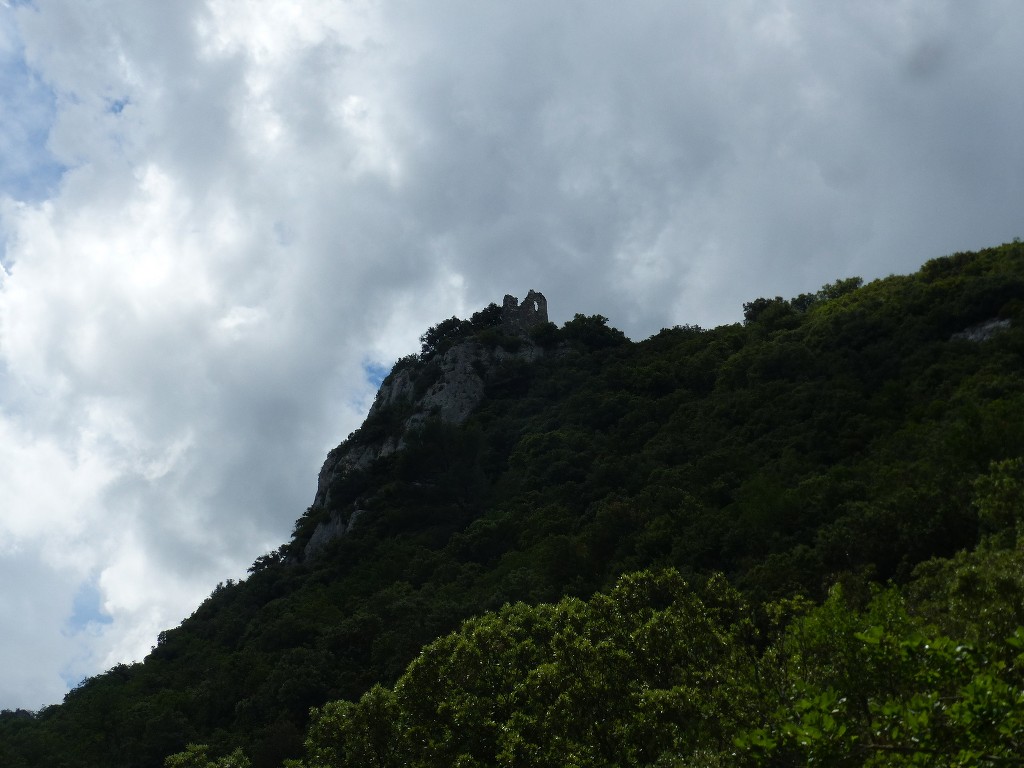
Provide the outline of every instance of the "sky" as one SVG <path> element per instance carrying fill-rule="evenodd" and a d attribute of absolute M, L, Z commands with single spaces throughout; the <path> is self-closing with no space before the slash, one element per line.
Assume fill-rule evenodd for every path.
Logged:
<path fill-rule="evenodd" d="M 547 296 L 552 321 L 598 312 L 636 340 L 678 323 L 711 327 L 740 320 L 744 300 L 809 292 L 842 276 L 874 278 L 913 271 L 929 258 L 999 244 L 1024 234 L 1024 5 L 1016 0 L 862 0 L 853 4 L 795 0 L 482 2 L 474 0 L 0 0 L 0 708 L 37 708 L 60 701 L 68 687 L 117 663 L 140 659 L 224 580 L 241 578 L 255 558 L 282 545 L 313 498 L 322 459 L 364 418 L 381 375 L 433 324 L 535 288 Z"/>

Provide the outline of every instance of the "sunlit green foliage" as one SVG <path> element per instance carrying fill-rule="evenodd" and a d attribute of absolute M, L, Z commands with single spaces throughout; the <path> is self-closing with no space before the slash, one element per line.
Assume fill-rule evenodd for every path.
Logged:
<path fill-rule="evenodd" d="M 767 727 L 751 728 L 735 738 L 741 755 L 759 765 L 898 766 L 985 766 L 1021 764 L 1024 745 L 1024 626 L 998 641 L 975 645 L 937 633 L 911 617 L 899 595 L 891 589 L 875 598 L 864 613 L 852 610 L 836 592 L 824 606 L 792 624 L 769 654 L 786 671 L 785 692 Z"/>
<path fill-rule="evenodd" d="M 164 762 L 164 768 L 250 768 L 251 763 L 239 749 L 234 750 L 231 754 L 217 759 L 210 759 L 208 755 L 209 747 L 205 745 L 189 744 L 183 752 L 168 756 Z"/>
<path fill-rule="evenodd" d="M 751 717 L 755 679 L 754 659 L 742 641 L 752 631 L 740 596 L 718 579 L 707 585 L 702 600 L 674 572 L 636 574 L 622 579 L 608 595 L 599 595 L 586 602 L 570 597 L 555 604 L 532 607 L 519 603 L 465 624 L 460 631 L 428 645 L 389 691 L 376 686 L 357 703 L 335 702 L 316 712 L 307 745 L 310 766 L 552 766 L 619 766 L 668 764 L 699 751 L 723 748 L 738 725 Z"/>
<path fill-rule="evenodd" d="M 699 598 L 674 572 L 642 572 L 623 578 L 609 594 L 536 606 L 517 604 L 467 623 L 458 631 L 426 646 L 391 689 L 376 686 L 355 703 L 338 701 L 315 711 L 307 743 L 307 768 L 344 768 L 348 766 L 648 766 L 746 765 L 797 766 L 974 766 L 1019 764 L 1024 746 L 1024 626 L 999 641 L 974 644 L 942 634 L 913 614 L 913 608 L 894 587 L 877 592 L 862 609 L 837 586 L 820 608 L 798 598 L 764 606 L 769 643 L 755 628 L 756 612 L 718 578 L 708 583 Z M 979 603 L 969 617 L 976 622 L 986 607 Z"/>

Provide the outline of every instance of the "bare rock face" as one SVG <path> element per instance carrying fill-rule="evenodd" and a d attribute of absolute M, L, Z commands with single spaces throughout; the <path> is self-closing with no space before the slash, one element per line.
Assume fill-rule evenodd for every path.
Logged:
<path fill-rule="evenodd" d="M 548 321 L 547 302 L 543 295 L 531 290 L 521 305 L 514 296 L 504 296 L 500 332 L 513 344 L 484 344 L 470 337 L 425 360 L 414 358 L 399 364 L 382 382 L 363 427 L 330 452 L 318 476 L 318 488 L 312 507 L 331 510 L 326 519 L 318 524 L 303 550 L 303 558 L 315 557 L 330 541 L 346 534 L 366 511 L 357 504 L 346 511 L 331 508 L 331 488 L 347 473 L 368 468 L 373 462 L 403 449 L 408 435 L 431 418 L 438 418 L 445 423 L 460 424 L 466 421 L 484 398 L 486 387 L 504 360 L 515 359 L 532 363 L 545 353 L 530 337 L 531 328 Z"/>
<path fill-rule="evenodd" d="M 331 514 L 327 521 L 319 524 L 305 546 L 303 552 L 303 558 L 307 559 L 316 555 L 332 540 L 344 535 L 355 523 L 364 510 L 356 508 L 351 513 L 347 522 L 343 519 L 342 515 L 336 512 Z"/>
<path fill-rule="evenodd" d="M 1001 331 L 1008 330 L 1011 326 L 1011 321 L 1008 319 L 1003 319 L 993 318 L 965 329 L 952 335 L 950 340 L 959 339 L 975 342 L 982 342 L 987 340 Z"/>
<path fill-rule="evenodd" d="M 330 507 L 330 488 L 344 473 L 367 468 L 377 459 L 399 451 L 404 447 L 406 435 L 434 416 L 449 424 L 460 424 L 466 421 L 484 397 L 486 385 L 501 362 L 510 358 L 531 362 L 543 356 L 543 350 L 529 338 L 529 330 L 538 324 L 547 322 L 547 302 L 543 295 L 531 290 L 521 306 L 512 295 L 504 298 L 501 331 L 519 341 L 515 351 L 510 351 L 501 346 L 486 346 L 471 338 L 453 345 L 448 350 L 429 359 L 397 368 L 382 383 L 362 429 L 329 453 L 318 477 L 318 487 L 313 507 Z M 368 425 L 391 423 L 389 428 L 368 430 Z M 333 535 L 344 534 L 343 528 L 335 531 Z M 400 420 L 394 424 L 396 413 Z"/>
<path fill-rule="evenodd" d="M 484 396 L 484 382 L 478 370 L 482 366 L 485 370 L 490 363 L 488 354 L 479 344 L 463 343 L 453 347 L 444 354 L 440 362 L 441 373 L 439 378 L 427 391 L 420 402 L 419 414 L 425 415 L 435 413 L 445 422 L 457 424 L 463 423 Z"/>

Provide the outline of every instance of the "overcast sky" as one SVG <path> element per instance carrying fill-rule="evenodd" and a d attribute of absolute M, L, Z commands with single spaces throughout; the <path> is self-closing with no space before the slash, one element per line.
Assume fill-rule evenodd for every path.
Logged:
<path fill-rule="evenodd" d="M 371 401 L 378 371 L 415 349 L 424 328 L 454 314 L 465 316 L 508 293 L 545 292 L 554 321 L 599 312 L 636 340 L 673 324 L 737 322 L 744 300 L 812 291 L 837 277 L 911 272 L 930 257 L 1002 243 L 1024 233 L 1024 5 L 1017 0 L 699 1 L 481 0 L 0 0 L 0 709 L 55 703 L 82 676 L 147 654 L 160 630 L 178 624 L 222 580 L 241 577 L 254 558 L 281 545 L 314 496 L 316 476 L 326 452 L 359 424 Z"/>

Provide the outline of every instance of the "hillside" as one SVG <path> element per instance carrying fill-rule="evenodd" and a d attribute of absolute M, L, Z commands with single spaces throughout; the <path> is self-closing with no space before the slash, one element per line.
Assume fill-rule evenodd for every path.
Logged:
<path fill-rule="evenodd" d="M 80 685 L 58 707 L 0 715 L 0 764 L 7 766 L 158 766 L 191 743 L 209 745 L 171 759 L 176 766 L 200 765 L 238 749 L 257 768 L 308 755 L 308 764 L 542 765 L 757 763 L 806 764 L 808 748 L 828 765 L 862 765 L 880 755 L 918 760 L 902 740 L 864 753 L 874 722 L 888 718 L 925 742 L 915 695 L 966 701 L 996 659 L 1006 674 L 989 685 L 1009 719 L 1004 754 L 986 740 L 964 765 L 1015 754 L 1020 665 L 1004 642 L 1024 620 L 1018 527 L 1024 490 L 1024 245 L 1016 243 L 931 260 L 915 274 L 873 281 L 845 278 L 794 298 L 757 298 L 744 305 L 744 323 L 707 329 L 683 325 L 633 343 L 600 316 L 577 316 L 558 329 L 532 292 L 523 306 L 485 308 L 468 320 L 447 319 L 425 332 L 422 352 L 395 363 L 365 423 L 327 457 L 312 506 L 297 520 L 291 541 L 255 561 L 245 582 L 221 584 L 182 626 L 164 632 L 145 662 L 117 667 Z M 936 744 L 970 743 L 969 725 L 933 714 Z M 862 708 L 837 704 L 844 686 L 858 686 Z M 480 681 L 475 674 L 501 659 L 507 677 Z M 574 746 L 551 747 L 551 737 L 576 733 Z M 578 718 L 617 725 L 589 733 Z M 958 668 L 951 649 L 971 643 Z M 657 629 L 652 646 L 636 640 Z"/>

